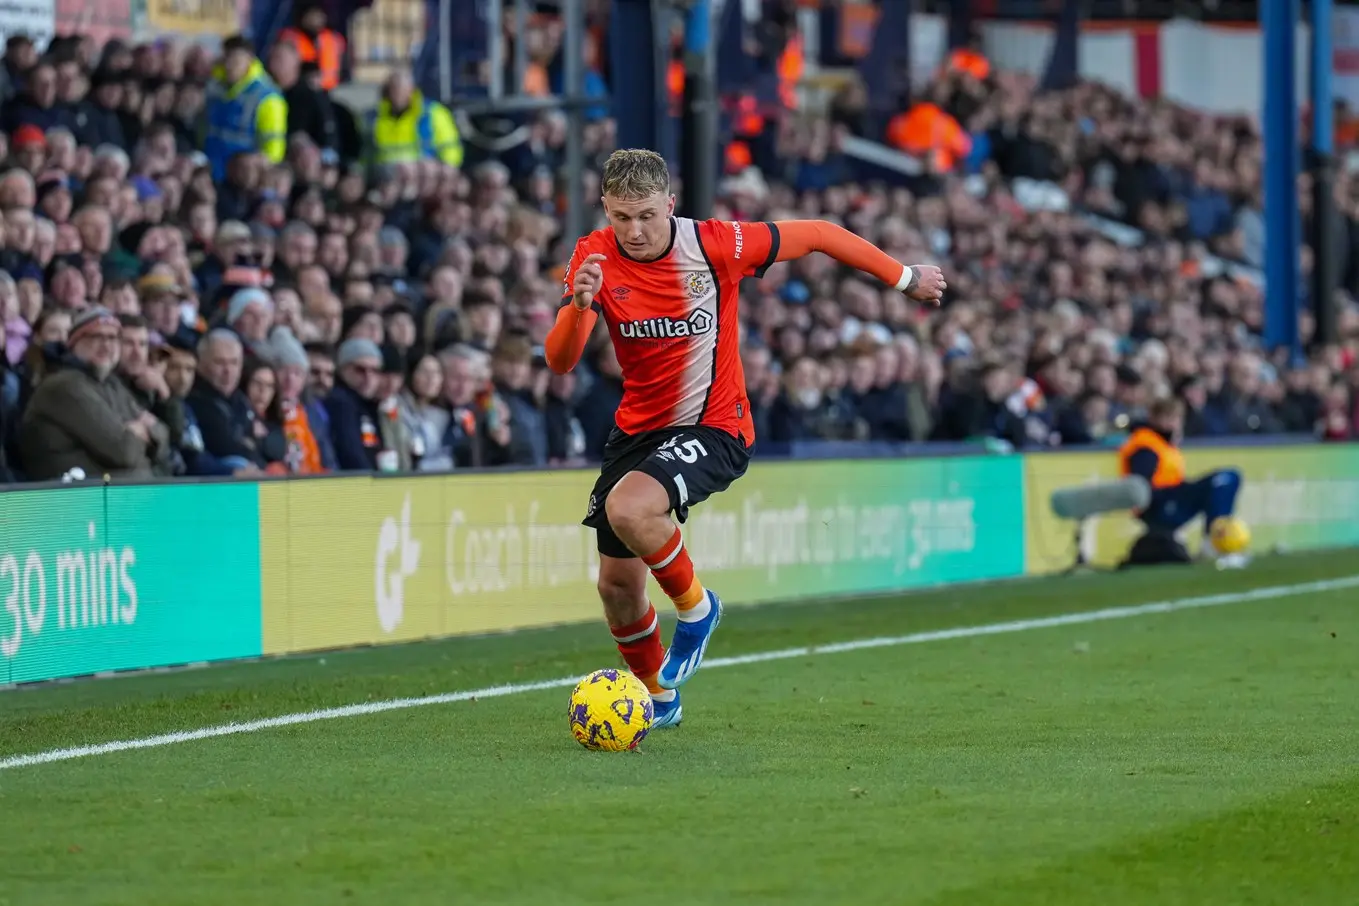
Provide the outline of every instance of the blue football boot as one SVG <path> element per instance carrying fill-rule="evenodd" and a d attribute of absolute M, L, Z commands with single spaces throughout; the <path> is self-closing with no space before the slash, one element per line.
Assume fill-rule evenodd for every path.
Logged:
<path fill-rule="evenodd" d="M 657 682 L 662 688 L 676 689 L 689 679 L 699 668 L 712 635 L 721 620 L 722 604 L 720 598 L 710 590 L 704 590 L 710 606 L 709 612 L 703 619 L 691 622 L 679 621 L 676 626 L 672 640 L 661 666 Z"/>
<path fill-rule="evenodd" d="M 682 719 L 682 707 L 679 694 L 677 692 L 673 699 L 666 703 L 652 698 L 653 710 L 653 717 L 650 729 L 659 729 L 670 728 L 678 726 Z"/>

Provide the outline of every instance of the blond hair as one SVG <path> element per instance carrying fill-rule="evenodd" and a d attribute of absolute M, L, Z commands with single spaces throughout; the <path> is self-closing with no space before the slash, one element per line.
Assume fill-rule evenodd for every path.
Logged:
<path fill-rule="evenodd" d="M 602 194 L 625 200 L 636 200 L 646 198 L 657 193 L 669 194 L 670 182 L 668 166 L 663 158 L 653 151 L 642 149 L 621 149 L 613 152 L 604 164 L 601 186 Z"/>

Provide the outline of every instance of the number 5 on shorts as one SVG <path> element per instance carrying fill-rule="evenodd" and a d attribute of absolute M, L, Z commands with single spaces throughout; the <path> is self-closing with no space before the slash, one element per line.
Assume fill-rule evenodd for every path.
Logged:
<path fill-rule="evenodd" d="M 675 449 L 675 455 L 682 461 L 691 464 L 695 462 L 701 457 L 707 455 L 707 451 L 700 441 L 695 438 L 684 441 Z"/>
<path fill-rule="evenodd" d="M 662 444 L 658 449 L 663 458 L 668 458 L 672 455 L 680 461 L 686 464 L 693 464 L 703 457 L 707 456 L 708 452 L 702 443 L 696 437 L 681 441 L 680 436 L 676 436 Z M 688 503 L 689 493 L 683 474 L 676 473 L 671 477 L 677 489 L 681 507 Z"/>
<path fill-rule="evenodd" d="M 661 445 L 660 450 L 673 450 L 675 456 L 683 462 L 691 464 L 695 462 L 701 457 L 707 455 L 707 450 L 699 440 L 695 438 L 688 439 L 680 443 L 678 435 Z"/>

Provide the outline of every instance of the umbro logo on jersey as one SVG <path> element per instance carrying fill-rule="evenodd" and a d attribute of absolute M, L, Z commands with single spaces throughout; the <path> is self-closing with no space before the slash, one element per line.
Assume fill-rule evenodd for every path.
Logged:
<path fill-rule="evenodd" d="M 611 290 L 611 294 L 617 299 L 622 300 L 626 298 L 630 295 L 631 291 L 630 287 L 616 287 Z"/>
<path fill-rule="evenodd" d="M 619 330 L 621 336 L 630 339 L 663 339 L 682 338 L 705 334 L 713 329 L 715 318 L 708 312 L 700 309 L 693 312 L 687 319 L 679 320 L 666 317 L 631 321 L 620 323 Z"/>

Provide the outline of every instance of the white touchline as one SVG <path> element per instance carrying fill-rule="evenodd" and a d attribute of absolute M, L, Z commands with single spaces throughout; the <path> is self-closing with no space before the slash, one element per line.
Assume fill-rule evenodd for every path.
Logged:
<path fill-rule="evenodd" d="M 844 642 L 706 659 L 702 669 L 710 669 L 878 648 L 1024 632 L 1039 629 L 1085 624 L 1193 609 L 1252 602 L 1359 587 L 1359 575 L 1291 585 L 1263 587 L 1247 591 L 1186 598 L 1006 622 L 961 627 L 896 636 L 867 638 Z M 574 686 L 579 676 L 528 683 L 511 684 L 423 697 L 395 699 L 283 715 L 276 717 L 175 732 L 136 739 L 108 742 L 8 757 L 0 760 L 0 771 L 140 749 L 163 747 L 200 740 L 257 732 L 268 729 L 428 706 L 507 696 Z"/>

